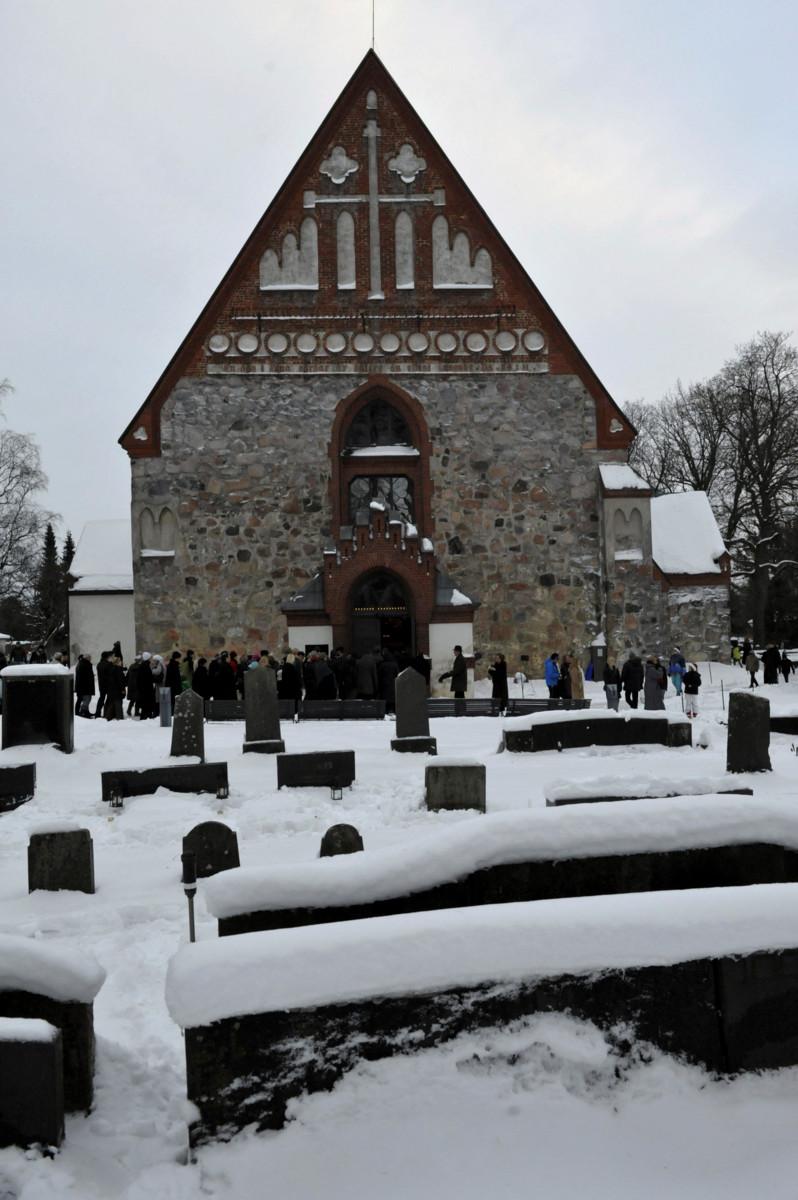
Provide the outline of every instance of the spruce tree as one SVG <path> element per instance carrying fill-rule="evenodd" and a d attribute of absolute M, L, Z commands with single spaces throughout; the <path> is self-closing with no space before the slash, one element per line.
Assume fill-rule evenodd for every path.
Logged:
<path fill-rule="evenodd" d="M 61 570 L 65 578 L 68 573 L 75 553 L 75 545 L 70 531 L 68 529 L 64 542 L 61 560 Z"/>
<path fill-rule="evenodd" d="M 63 624 L 65 608 L 65 585 L 64 576 L 59 559 L 56 539 L 52 526 L 49 522 L 46 527 L 36 592 L 36 614 L 40 640 L 45 644 Z"/>

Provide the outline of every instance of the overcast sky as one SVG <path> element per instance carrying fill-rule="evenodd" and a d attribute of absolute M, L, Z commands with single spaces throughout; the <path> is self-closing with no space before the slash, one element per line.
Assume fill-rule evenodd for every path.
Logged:
<path fill-rule="evenodd" d="M 795 329 L 798 309 L 798 2 L 792 0 L 445 0 L 376 0 L 376 49 L 617 401 L 658 398 L 675 383 L 707 376 L 759 329 Z M 0 372 L 16 389 L 4 406 L 10 427 L 36 434 L 51 484 L 45 501 L 78 536 L 86 519 L 128 515 L 130 469 L 117 440 L 371 42 L 371 0 L 0 0 Z"/>

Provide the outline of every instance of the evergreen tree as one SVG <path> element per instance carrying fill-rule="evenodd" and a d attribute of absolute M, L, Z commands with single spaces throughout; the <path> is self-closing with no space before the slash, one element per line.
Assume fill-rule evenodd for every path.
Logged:
<path fill-rule="evenodd" d="M 66 603 L 65 577 L 59 559 L 56 539 L 52 526 L 49 522 L 46 527 L 37 583 L 35 605 L 37 622 L 40 640 L 46 644 L 64 623 Z"/>
<path fill-rule="evenodd" d="M 68 529 L 64 542 L 61 560 L 61 569 L 65 577 L 68 573 L 75 553 L 75 545 L 70 531 Z"/>

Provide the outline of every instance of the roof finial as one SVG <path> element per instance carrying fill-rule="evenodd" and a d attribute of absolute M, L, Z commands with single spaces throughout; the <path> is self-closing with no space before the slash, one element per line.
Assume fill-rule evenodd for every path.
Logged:
<path fill-rule="evenodd" d="M 372 14 L 372 30 L 371 47 L 374 51 L 375 43 L 375 4 L 376 0 L 371 0 Z"/>

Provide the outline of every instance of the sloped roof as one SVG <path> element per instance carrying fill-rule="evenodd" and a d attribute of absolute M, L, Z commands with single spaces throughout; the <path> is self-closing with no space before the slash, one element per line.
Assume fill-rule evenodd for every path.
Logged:
<path fill-rule="evenodd" d="M 72 593 L 87 592 L 133 592 L 131 525 L 129 519 L 110 519 L 87 522 L 81 534 L 69 573 L 76 581 L 70 590 Z"/>
<path fill-rule="evenodd" d="M 617 463 L 603 463 L 598 466 L 603 487 L 606 492 L 629 491 L 651 491 L 650 485 L 627 464 Z"/>
<path fill-rule="evenodd" d="M 361 100 L 369 88 L 382 90 L 401 117 L 410 138 L 427 147 L 429 157 L 439 160 L 441 177 L 463 197 L 463 213 L 467 210 L 478 244 L 488 244 L 517 290 L 525 295 L 541 323 L 561 370 L 576 374 L 596 401 L 597 444 L 603 448 L 626 448 L 635 435 L 634 427 L 612 398 L 492 222 L 374 51 L 368 51 L 341 93 L 148 396 L 119 439 L 132 458 L 160 455 L 160 410 L 180 378 L 203 358 L 205 340 L 223 314 L 235 310 L 237 304 L 253 305 L 253 299 L 242 301 L 240 296 L 250 296 L 260 260 L 275 228 L 297 208 L 297 198 L 320 162 L 341 139 L 341 126 L 355 118 L 362 127 Z M 308 317 L 313 317 L 313 293 L 308 293 Z M 256 307 L 267 304 L 269 294 L 261 292 Z M 451 303 L 458 303 L 456 294 L 450 293 Z"/>
<path fill-rule="evenodd" d="M 664 574 L 722 574 L 719 560 L 727 551 L 706 493 L 702 491 L 689 491 L 651 498 L 652 558 Z"/>

